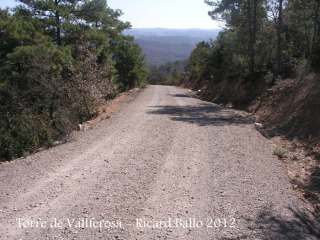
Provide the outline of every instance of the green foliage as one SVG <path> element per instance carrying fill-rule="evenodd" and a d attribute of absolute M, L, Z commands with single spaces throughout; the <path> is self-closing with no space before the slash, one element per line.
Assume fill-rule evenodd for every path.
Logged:
<path fill-rule="evenodd" d="M 116 82 L 120 91 L 125 91 L 132 88 L 136 86 L 141 86 L 141 87 L 145 85 L 147 80 L 147 71 L 145 67 L 144 68 L 145 62 L 145 57 L 142 53 L 142 51 L 138 44 L 135 44 L 130 38 L 126 40 L 122 40 L 116 43 L 114 47 L 114 52 L 113 58 L 115 62 L 115 69 L 116 67 L 118 77 Z"/>
<path fill-rule="evenodd" d="M 149 84 L 158 85 L 164 84 L 165 79 L 166 75 L 161 71 L 160 70 L 158 66 L 155 65 L 148 68 L 148 82 Z"/>
<path fill-rule="evenodd" d="M 226 28 L 222 31 L 214 42 L 199 42 L 188 60 L 189 76 L 193 82 L 198 80 L 211 82 L 212 92 L 219 87 L 226 89 L 221 95 L 228 96 L 241 96 L 242 101 L 248 102 L 261 93 L 262 89 L 268 84 L 274 84 L 277 79 L 304 77 L 309 71 L 320 71 L 320 22 L 319 18 L 320 10 L 320 1 L 292 0 L 294 1 L 280 0 L 265 1 L 261 0 L 227 0 L 211 1 L 207 0 L 204 2 L 213 8 L 208 14 L 215 20 L 223 20 L 226 24 Z M 227 84 L 231 83 L 229 88 Z"/>
<path fill-rule="evenodd" d="M 46 115 L 37 115 L 27 110 L 11 116 L 8 112 L 5 118 L 0 118 L 0 160 L 6 160 L 15 158 L 21 156 L 26 153 L 30 153 L 41 146 L 46 145 L 48 146 L 52 144 L 53 139 L 54 139 L 58 136 L 58 132 L 50 126 L 50 122 Z"/>
<path fill-rule="evenodd" d="M 192 52 L 188 62 L 189 67 L 191 74 L 192 78 L 198 76 L 206 78 L 208 60 L 209 60 L 211 52 L 211 47 L 209 43 L 207 42 L 200 42 Z"/>
<path fill-rule="evenodd" d="M 173 62 L 169 62 L 162 65 L 154 65 L 149 67 L 148 70 L 148 83 L 158 85 L 176 85 L 185 77 L 187 68 L 187 61 L 185 60 L 180 60 Z"/>
<path fill-rule="evenodd" d="M 8 10 L 0 10 L 0 143 L 0 160 L 10 159 L 29 154 L 42 145 L 50 145 L 56 139 L 64 136 L 74 129 L 77 124 L 89 119 L 93 116 L 97 105 L 116 92 L 113 88 L 112 82 L 117 79 L 123 82 L 125 89 L 144 85 L 146 81 L 146 71 L 144 67 L 144 58 L 138 45 L 134 43 L 133 39 L 123 35 L 122 31 L 130 27 L 130 23 L 119 21 L 122 11 L 109 8 L 105 0 L 80 1 L 68 0 L 55 1 L 19 0 L 25 4 L 15 8 L 11 14 Z"/>

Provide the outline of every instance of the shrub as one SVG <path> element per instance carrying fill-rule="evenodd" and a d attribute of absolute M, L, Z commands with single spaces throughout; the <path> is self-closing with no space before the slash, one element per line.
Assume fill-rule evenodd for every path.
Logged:
<path fill-rule="evenodd" d="M 43 116 L 33 115 L 30 111 L 26 110 L 19 114 L 12 116 L 7 116 L 6 115 L 7 119 L 0 119 L 0 160 L 8 160 L 16 158 L 22 156 L 26 156 L 33 152 L 38 148 L 43 145 L 50 146 L 55 138 L 59 137 L 59 133 L 50 125 L 50 121 L 49 121 Z"/>
<path fill-rule="evenodd" d="M 277 156 L 281 159 L 285 158 L 287 156 L 288 150 L 280 146 L 279 146 L 275 148 L 273 154 Z"/>
<path fill-rule="evenodd" d="M 295 137 L 292 141 L 292 145 L 294 149 L 298 147 L 299 147 L 299 141 L 297 137 Z"/>

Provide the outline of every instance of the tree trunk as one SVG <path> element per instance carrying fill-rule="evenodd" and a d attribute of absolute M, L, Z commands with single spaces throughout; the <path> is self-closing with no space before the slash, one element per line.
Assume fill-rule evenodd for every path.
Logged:
<path fill-rule="evenodd" d="M 251 0 L 248 0 L 248 20 L 249 38 L 249 66 L 250 76 L 253 76 L 254 70 L 254 37 L 253 26 L 254 26 L 252 18 L 252 11 Z"/>
<path fill-rule="evenodd" d="M 257 8 L 258 0 L 254 0 L 253 18 L 253 42 L 254 46 L 256 42 L 257 26 Z"/>
<path fill-rule="evenodd" d="M 283 0 L 279 0 L 279 6 L 278 11 L 279 11 L 278 15 L 277 30 L 277 60 L 276 75 L 275 73 L 277 79 L 278 78 L 280 73 L 281 65 L 281 41 L 282 23 L 282 16 Z"/>
<path fill-rule="evenodd" d="M 58 10 L 56 8 L 55 13 L 56 29 L 57 27 L 56 32 L 57 45 L 61 46 L 62 45 L 61 36 L 60 20 L 60 15 Z M 55 6 L 58 7 L 59 5 L 60 0 L 59 2 L 59 0 L 55 0 Z"/>
<path fill-rule="evenodd" d="M 320 27 L 319 18 L 320 4 L 320 0 L 318 0 L 317 3 L 317 7 L 316 7 L 314 24 L 313 35 L 311 51 L 308 62 L 306 72 L 309 72 L 310 70 L 310 66 L 312 61 L 314 60 L 316 51 L 316 46 L 319 45 L 320 45 L 320 36 L 319 25 Z"/>
<path fill-rule="evenodd" d="M 56 95 L 57 94 L 53 93 L 50 104 L 49 109 L 49 115 L 51 122 L 53 119 L 54 105 L 54 101 L 56 97 Z"/>
<path fill-rule="evenodd" d="M 89 120 L 92 116 L 89 108 L 87 103 L 85 95 L 82 96 L 83 100 L 87 113 L 87 116 Z"/>

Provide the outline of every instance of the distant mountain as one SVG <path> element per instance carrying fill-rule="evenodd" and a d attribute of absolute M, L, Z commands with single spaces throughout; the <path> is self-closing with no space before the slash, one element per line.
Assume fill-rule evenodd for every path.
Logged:
<path fill-rule="evenodd" d="M 220 30 L 218 29 L 207 30 L 201 29 L 172 29 L 152 28 L 140 29 L 136 28 L 134 29 L 126 30 L 124 33 L 135 37 L 135 41 L 141 46 L 143 51 L 147 57 L 147 65 L 163 64 L 167 62 L 171 62 L 188 58 L 191 52 L 196 46 L 197 43 L 203 41 L 207 41 L 211 39 L 215 40 Z"/>

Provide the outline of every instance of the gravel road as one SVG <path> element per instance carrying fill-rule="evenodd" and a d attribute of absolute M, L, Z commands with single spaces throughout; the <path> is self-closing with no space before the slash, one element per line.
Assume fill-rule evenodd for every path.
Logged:
<path fill-rule="evenodd" d="M 255 128 L 253 124 L 244 119 L 235 110 L 227 109 L 190 97 L 186 89 L 164 86 L 149 86 L 131 102 L 125 105 L 109 119 L 103 121 L 90 130 L 76 133 L 71 142 L 38 153 L 23 159 L 19 159 L 0 165 L 0 239 L 140 239 L 144 240 L 157 239 L 188 239 L 193 240 L 236 239 L 319 239 L 319 226 L 303 201 L 297 197 L 288 180 L 286 173 L 277 157 L 272 155 L 273 147 Z"/>

